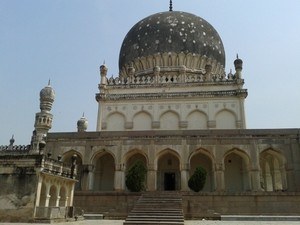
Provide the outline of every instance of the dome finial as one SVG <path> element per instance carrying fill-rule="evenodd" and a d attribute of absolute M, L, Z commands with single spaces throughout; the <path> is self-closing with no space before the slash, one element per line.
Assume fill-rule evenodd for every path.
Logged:
<path fill-rule="evenodd" d="M 50 77 L 48 81 L 48 86 L 50 86 L 51 82 Z"/>
<path fill-rule="evenodd" d="M 169 11 L 173 11 L 172 0 L 170 0 L 169 9 Z"/>
<path fill-rule="evenodd" d="M 14 135 L 12 135 L 12 138 L 10 140 L 10 145 L 8 146 L 13 146 L 14 142 L 15 142 Z"/>

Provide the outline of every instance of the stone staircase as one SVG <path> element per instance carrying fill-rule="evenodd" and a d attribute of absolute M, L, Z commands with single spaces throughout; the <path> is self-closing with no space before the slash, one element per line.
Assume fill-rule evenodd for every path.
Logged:
<path fill-rule="evenodd" d="M 126 225 L 158 225 L 156 224 L 165 225 L 184 225 L 184 218 L 182 206 L 182 198 L 180 193 L 173 191 L 174 192 L 147 192 L 142 195 L 139 199 L 135 205 L 133 209 L 129 214 L 123 224 Z"/>

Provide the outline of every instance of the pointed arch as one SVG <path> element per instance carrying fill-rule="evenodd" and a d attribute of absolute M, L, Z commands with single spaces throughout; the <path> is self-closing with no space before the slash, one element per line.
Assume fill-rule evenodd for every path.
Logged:
<path fill-rule="evenodd" d="M 60 194 L 59 206 L 61 207 L 65 207 L 67 206 L 68 196 L 67 188 L 64 186 L 63 185 L 60 189 L 59 194 L 60 192 L 59 196 Z"/>
<path fill-rule="evenodd" d="M 270 148 L 263 150 L 260 154 L 259 161 L 260 159 L 261 175 L 261 185 L 263 190 L 268 191 L 279 191 L 285 190 L 287 189 L 286 172 L 285 166 L 286 162 L 286 159 L 283 154 L 279 151 L 275 150 L 271 148 Z"/>
<path fill-rule="evenodd" d="M 179 124 L 180 118 L 179 114 L 175 111 L 171 110 L 168 110 L 161 114 L 159 119 L 160 121 L 160 129 L 163 130 L 178 130 L 179 128 Z"/>
<path fill-rule="evenodd" d="M 146 111 L 139 111 L 141 112 L 137 112 L 133 117 L 133 130 L 151 130 L 152 128 L 152 117 L 150 113 Z"/>
<path fill-rule="evenodd" d="M 121 131 L 125 130 L 125 124 L 126 118 L 124 114 L 120 112 L 114 112 L 109 114 L 108 114 L 106 118 L 107 127 L 107 131 Z"/>
<path fill-rule="evenodd" d="M 123 163 L 125 166 L 126 175 L 128 171 L 136 162 L 141 161 L 148 172 L 148 158 L 146 154 L 142 151 L 137 149 L 133 149 L 125 154 L 122 161 L 126 163 Z M 148 186 L 147 177 L 147 173 L 146 176 L 145 183 L 144 183 L 146 190 Z"/>
<path fill-rule="evenodd" d="M 188 129 L 207 129 L 207 127 L 208 117 L 206 113 L 197 109 L 190 112 L 187 116 L 188 125 Z"/>
<path fill-rule="evenodd" d="M 180 158 L 179 154 L 175 151 L 170 149 L 166 149 L 158 153 L 156 158 L 157 172 L 157 189 L 160 190 L 180 190 L 181 178 L 180 167 L 181 163 L 180 162 Z"/>
<path fill-rule="evenodd" d="M 251 190 L 250 171 L 249 172 L 250 164 L 250 158 L 248 154 L 244 151 L 239 149 L 232 149 L 225 153 L 223 158 L 225 169 L 225 187 L 227 191 L 232 192 L 238 192 Z"/>
<path fill-rule="evenodd" d="M 114 186 L 115 166 L 115 159 L 113 155 L 106 151 L 102 151 L 97 154 L 96 154 L 93 159 L 94 171 L 94 185 L 93 189 L 99 191 L 112 191 L 114 190 Z"/>
<path fill-rule="evenodd" d="M 143 161 L 147 167 L 149 161 L 148 158 L 147 154 L 141 150 L 137 149 L 132 149 L 123 156 L 122 162 L 127 164 L 126 165 L 132 164 L 130 163 L 133 161 L 129 161 L 135 159 Z M 126 168 L 128 168 L 127 165 Z"/>
<path fill-rule="evenodd" d="M 228 109 L 222 109 L 216 113 L 215 119 L 216 123 L 216 128 L 219 129 L 236 129 L 236 124 L 237 118 L 236 113 Z"/>
<path fill-rule="evenodd" d="M 54 185 L 53 184 L 50 188 L 49 194 L 50 196 L 49 203 L 49 207 L 53 207 L 57 206 L 57 202 L 58 192 L 57 187 Z"/>
<path fill-rule="evenodd" d="M 213 191 L 214 189 L 214 171 L 213 167 L 214 163 L 214 157 L 205 149 L 200 148 L 191 153 L 189 157 L 190 173 L 190 177 L 194 173 L 197 167 L 201 166 L 207 173 L 207 175 L 205 185 L 203 189 L 203 191 Z"/>

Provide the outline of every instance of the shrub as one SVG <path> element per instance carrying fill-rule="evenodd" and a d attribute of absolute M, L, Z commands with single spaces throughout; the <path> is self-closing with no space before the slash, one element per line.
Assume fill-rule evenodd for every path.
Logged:
<path fill-rule="evenodd" d="M 126 176 L 126 180 L 125 182 L 128 189 L 133 192 L 139 192 L 145 189 L 144 182 L 145 184 L 146 174 L 147 170 L 142 161 L 136 161 L 128 170 Z"/>
<path fill-rule="evenodd" d="M 197 167 L 195 171 L 188 181 L 188 185 L 190 189 L 196 192 L 198 192 L 202 190 L 205 184 L 206 180 L 207 173 L 205 169 L 204 169 L 200 166 L 198 167 Z"/>

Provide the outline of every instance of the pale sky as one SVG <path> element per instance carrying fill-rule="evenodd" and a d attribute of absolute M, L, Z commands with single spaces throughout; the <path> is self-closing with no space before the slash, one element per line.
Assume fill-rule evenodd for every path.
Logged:
<path fill-rule="evenodd" d="M 126 34 L 135 23 L 152 14 L 168 10 L 170 0 L 0 0 L 0 145 L 7 145 L 13 133 L 17 144 L 29 144 L 34 125 L 35 112 L 39 112 L 39 91 L 48 84 L 49 77 L 57 95 L 51 112 L 54 116 L 52 132 L 73 132 L 77 130 L 76 123 L 84 112 L 89 122 L 89 131 L 95 131 L 98 106 L 94 96 L 98 92 L 99 74 L 99 67 L 105 59 L 109 75 L 118 76 L 118 60 L 120 47 Z M 173 10 L 193 13 L 203 18 L 215 27 L 223 41 L 226 54 L 226 72 L 229 73 L 237 53 L 244 62 L 243 78 L 249 94 L 245 102 L 246 112 L 247 128 L 300 128 L 300 0 L 173 0 Z"/>

